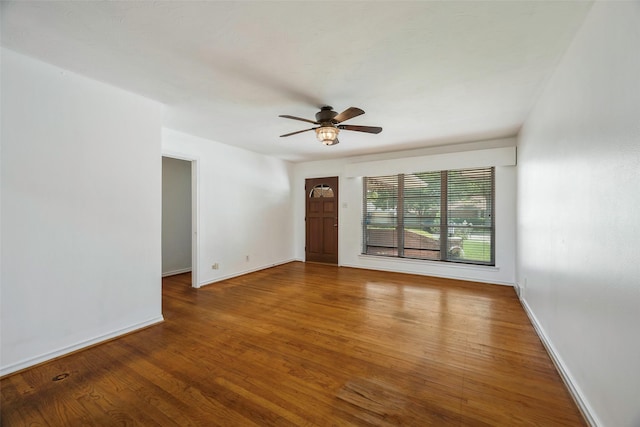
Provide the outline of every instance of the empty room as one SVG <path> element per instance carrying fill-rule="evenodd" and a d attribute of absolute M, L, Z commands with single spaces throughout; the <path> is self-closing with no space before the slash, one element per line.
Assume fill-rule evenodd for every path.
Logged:
<path fill-rule="evenodd" d="M 640 250 L 634 246 L 640 239 L 640 1 L 96 1 L 1 1 L 0 20 L 0 426 L 177 426 L 364 425 L 387 426 L 640 426 Z"/>

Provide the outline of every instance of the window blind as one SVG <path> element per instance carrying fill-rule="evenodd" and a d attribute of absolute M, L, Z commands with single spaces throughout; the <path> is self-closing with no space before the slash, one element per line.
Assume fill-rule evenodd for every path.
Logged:
<path fill-rule="evenodd" d="M 364 178 L 363 206 L 363 254 L 372 255 L 494 265 L 494 168 L 480 168 L 392 175 Z"/>
<path fill-rule="evenodd" d="M 365 236 L 367 249 L 365 253 L 376 255 L 398 256 L 398 237 L 397 233 L 398 225 L 397 217 L 398 199 L 398 175 L 366 178 L 364 179 L 365 187 L 364 193 L 365 213 Z"/>

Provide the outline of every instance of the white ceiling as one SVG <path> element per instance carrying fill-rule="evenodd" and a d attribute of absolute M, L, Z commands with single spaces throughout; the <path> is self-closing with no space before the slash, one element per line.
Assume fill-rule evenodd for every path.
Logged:
<path fill-rule="evenodd" d="M 2 2 L 2 46 L 165 103 L 167 107 L 164 125 L 190 134 L 294 161 L 313 160 L 398 150 L 516 135 L 538 94 L 591 7 L 591 2 L 511 1 L 367 2 L 300 1 L 296 2 L 191 2 L 179 1 L 149 2 Z M 281 134 L 312 127 L 306 123 L 277 117 L 281 113 L 312 119 L 321 105 L 332 105 L 338 112 L 355 105 L 367 113 L 346 123 L 384 127 L 380 135 L 342 131 L 339 146 L 323 147 L 311 132 L 280 139 Z"/>

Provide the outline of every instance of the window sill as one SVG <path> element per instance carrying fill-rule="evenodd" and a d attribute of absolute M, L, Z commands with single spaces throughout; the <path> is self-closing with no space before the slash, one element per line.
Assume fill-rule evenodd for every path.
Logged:
<path fill-rule="evenodd" d="M 493 266 L 447 262 L 440 261 L 424 260 L 405 258 L 390 257 L 361 254 L 357 257 L 362 260 L 371 261 L 381 261 L 387 263 L 410 265 L 415 266 L 419 265 L 432 267 L 449 269 L 450 268 L 473 271 L 482 271 L 486 272 L 489 271 L 494 272 L 500 271 L 500 266 Z"/>

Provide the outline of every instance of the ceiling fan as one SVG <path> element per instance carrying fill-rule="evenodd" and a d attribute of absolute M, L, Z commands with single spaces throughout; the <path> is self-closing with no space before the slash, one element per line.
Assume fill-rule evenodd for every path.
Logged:
<path fill-rule="evenodd" d="M 286 137 L 312 130 L 316 130 L 316 135 L 319 141 L 328 146 L 338 144 L 339 141 L 337 137 L 340 130 L 346 130 L 363 132 L 377 134 L 381 132 L 383 128 L 379 127 L 339 124 L 350 119 L 361 115 L 365 113 L 362 109 L 351 107 L 340 113 L 335 112 L 331 106 L 323 106 L 319 112 L 315 114 L 316 121 L 288 115 L 280 115 L 280 117 L 302 121 L 314 124 L 319 126 L 282 135 L 280 137 Z"/>

